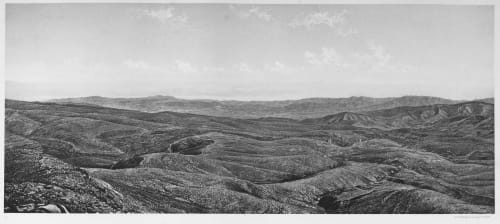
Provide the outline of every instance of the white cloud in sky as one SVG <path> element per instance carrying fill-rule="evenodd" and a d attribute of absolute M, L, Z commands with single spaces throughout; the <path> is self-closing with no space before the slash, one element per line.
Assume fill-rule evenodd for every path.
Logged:
<path fill-rule="evenodd" d="M 195 66 L 190 63 L 186 61 L 180 60 L 175 60 L 175 66 L 176 70 L 185 73 L 190 73 L 197 72 L 198 70 Z"/>
<path fill-rule="evenodd" d="M 258 65 L 250 64 L 246 62 L 241 62 L 228 66 L 206 65 L 196 65 L 189 61 L 181 60 L 177 59 L 172 62 L 161 65 L 153 64 L 143 60 L 127 59 L 121 63 L 125 68 L 129 69 L 146 71 L 165 74 L 192 73 L 206 74 L 207 73 L 226 73 L 228 72 L 260 74 L 266 72 L 284 73 L 296 71 L 298 67 L 291 67 L 279 61 L 270 64 Z"/>
<path fill-rule="evenodd" d="M 274 17 L 268 12 L 258 7 L 253 7 L 248 9 L 242 10 L 233 5 L 230 5 L 229 8 L 232 11 L 240 18 L 245 19 L 251 18 L 255 18 L 269 22 L 274 20 Z"/>
<path fill-rule="evenodd" d="M 331 12 L 316 12 L 309 14 L 296 17 L 288 24 L 290 27 L 297 28 L 304 27 L 308 29 L 312 29 L 315 26 L 323 25 L 328 27 L 334 30 L 337 35 L 342 36 L 349 36 L 358 32 L 354 29 L 347 26 L 346 21 L 346 16 L 349 12 L 346 10 L 341 10 L 343 11 L 330 13 Z"/>
<path fill-rule="evenodd" d="M 309 64 L 316 66 L 324 66 L 343 67 L 347 67 L 349 63 L 346 63 L 341 55 L 333 48 L 329 48 L 323 47 L 319 53 L 315 53 L 310 51 L 306 51 L 304 54 L 305 61 Z"/>
<path fill-rule="evenodd" d="M 203 66 L 201 69 L 202 71 L 212 73 L 218 73 L 227 71 L 227 69 L 223 67 L 219 66 Z"/>
<path fill-rule="evenodd" d="M 351 72 L 358 72 L 383 73 L 387 72 L 394 73 L 407 73 L 416 71 L 417 67 L 410 65 L 396 62 L 393 55 L 383 46 L 370 41 L 364 51 L 352 53 L 353 54 L 342 54 L 333 48 L 329 47 L 323 47 L 319 52 L 307 51 L 304 54 L 304 59 L 306 63 L 319 68 L 340 70 L 339 69 Z"/>
<path fill-rule="evenodd" d="M 142 60 L 128 59 L 123 61 L 122 64 L 129 69 L 148 71 L 158 74 L 172 75 L 181 73 L 194 75 L 198 76 L 220 74 L 218 75 L 239 74 L 250 74 L 254 76 L 268 75 L 272 74 L 277 75 L 291 74 L 305 71 L 309 68 L 321 73 L 327 73 L 331 71 L 346 72 L 350 74 L 388 73 L 393 74 L 415 72 L 417 67 L 410 65 L 398 62 L 392 54 L 382 45 L 371 42 L 367 42 L 366 46 L 363 51 L 353 52 L 341 52 L 332 47 L 325 47 L 315 50 L 308 50 L 303 53 L 304 64 L 298 64 L 290 65 L 286 61 L 276 60 L 270 63 L 254 64 L 244 61 L 237 63 L 223 66 L 219 65 L 193 63 L 193 61 L 177 59 L 165 64 L 159 65 L 152 64 Z"/>
<path fill-rule="evenodd" d="M 263 70 L 267 72 L 280 73 L 291 73 L 302 70 L 303 68 L 304 67 L 296 66 L 292 66 L 279 61 L 275 61 L 275 62 L 271 64 L 267 64 L 263 66 Z"/>
<path fill-rule="evenodd" d="M 273 65 L 266 67 L 271 71 L 278 72 L 282 72 L 287 70 L 287 67 L 282 63 L 278 61 L 276 61 Z"/>
<path fill-rule="evenodd" d="M 124 61 L 123 60 L 122 64 L 129 68 L 133 69 L 148 70 L 152 69 L 153 68 L 150 64 L 146 62 L 141 60 L 136 60 L 128 59 Z"/>
<path fill-rule="evenodd" d="M 363 52 L 354 53 L 353 57 L 356 62 L 360 67 L 364 67 L 368 69 L 372 72 L 379 72 L 377 73 L 386 72 L 392 72 L 405 73 L 415 71 L 417 68 L 411 65 L 400 63 L 395 62 L 393 55 L 389 53 L 387 49 L 383 46 L 379 44 L 374 43 L 372 40 L 367 43 L 367 51 Z"/>
<path fill-rule="evenodd" d="M 388 65 L 391 60 L 393 56 L 387 52 L 387 51 L 383 46 L 375 44 L 376 43 L 370 42 L 368 45 L 368 49 L 369 49 L 371 53 L 373 58 L 375 59 L 373 63 L 373 66 L 376 67 L 383 67 Z"/>
<path fill-rule="evenodd" d="M 255 71 L 251 66 L 250 68 L 250 65 L 244 62 L 241 62 L 237 64 L 232 67 L 234 68 L 238 71 L 246 73 L 251 73 Z"/>
<path fill-rule="evenodd" d="M 248 14 L 249 18 L 251 16 L 255 16 L 257 18 L 267 21 L 271 21 L 273 18 L 270 14 L 265 11 L 264 11 L 257 7 L 252 7 L 254 8 L 249 9 L 247 14 Z"/>
<path fill-rule="evenodd" d="M 157 73 L 167 74 L 188 73 L 193 73 L 198 71 L 198 68 L 189 62 L 181 60 L 176 60 L 171 63 L 166 64 L 162 65 L 153 64 L 143 60 L 127 59 L 122 62 L 123 66 L 128 69 L 139 70 Z"/>
<path fill-rule="evenodd" d="M 148 9 L 140 10 L 141 15 L 154 19 L 162 23 L 173 22 L 181 23 L 185 23 L 188 21 L 188 17 L 185 15 L 179 15 L 175 12 L 175 8 L 173 7 L 167 7 L 169 8 L 155 9 Z"/>
<path fill-rule="evenodd" d="M 338 26 L 344 24 L 345 20 L 345 15 L 347 11 L 345 10 L 339 13 L 330 14 L 329 12 L 317 12 L 310 14 L 307 15 L 300 18 L 295 18 L 290 24 L 290 26 L 294 27 L 298 27 L 302 26 L 309 27 L 316 25 L 326 25 L 333 28 Z"/>

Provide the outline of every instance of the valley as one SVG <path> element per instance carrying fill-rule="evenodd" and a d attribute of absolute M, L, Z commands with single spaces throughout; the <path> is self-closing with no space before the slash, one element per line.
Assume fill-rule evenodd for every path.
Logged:
<path fill-rule="evenodd" d="M 163 111 L 159 104 L 149 102 L 137 109 L 145 101 L 122 100 L 118 103 L 109 101 L 59 100 L 52 102 L 31 102 L 6 100 L 5 137 L 5 212 L 38 212 L 50 204 L 72 213 L 342 213 L 356 214 L 379 213 L 428 213 L 465 214 L 494 213 L 494 105 L 489 100 L 454 102 L 430 98 L 425 100 L 360 98 L 364 103 L 342 105 L 337 102 L 314 107 L 309 100 L 299 111 L 290 107 L 301 107 L 296 103 L 274 102 L 275 110 L 268 112 L 270 102 L 260 109 L 247 109 L 256 105 L 231 103 L 231 110 L 185 110 Z"/>

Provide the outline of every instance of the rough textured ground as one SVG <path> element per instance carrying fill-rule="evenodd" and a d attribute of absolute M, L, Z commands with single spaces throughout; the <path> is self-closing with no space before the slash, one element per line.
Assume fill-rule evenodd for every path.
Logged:
<path fill-rule="evenodd" d="M 115 108 L 137 110 L 145 112 L 150 112 L 171 111 L 185 113 L 191 113 L 215 116 L 243 118 L 277 117 L 301 119 L 319 117 L 347 111 L 368 111 L 391 108 L 402 106 L 418 106 L 436 104 L 445 104 L 460 103 L 457 101 L 434 97 L 418 96 L 409 96 L 385 98 L 356 97 L 342 98 L 311 98 L 296 100 L 268 101 L 235 101 L 231 100 L 223 101 L 213 100 L 181 99 L 169 96 L 156 96 L 137 98 L 110 98 L 94 96 L 93 97 L 71 98 L 51 100 L 53 102 L 89 104 Z"/>
<path fill-rule="evenodd" d="M 266 118 L 244 119 L 166 112 L 151 113 L 86 105 L 25 102 L 6 100 L 5 173 L 5 212 L 100 212 L 205 213 L 494 213 L 494 117 L 493 104 L 478 101 L 455 104 L 439 104 L 357 112 L 335 113 L 323 117 L 298 120 L 283 118 Z"/>

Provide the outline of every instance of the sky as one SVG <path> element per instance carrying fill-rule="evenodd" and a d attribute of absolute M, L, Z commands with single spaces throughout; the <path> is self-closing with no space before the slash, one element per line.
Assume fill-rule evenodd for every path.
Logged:
<path fill-rule="evenodd" d="M 232 4 L 6 4 L 6 97 L 11 99 L 32 100 L 89 96 L 124 97 L 138 97 L 156 95 L 167 95 L 185 98 L 248 100 L 277 100 L 316 97 L 347 97 L 351 96 L 392 97 L 408 95 L 421 95 L 457 99 L 473 99 L 493 97 L 494 13 L 493 6 L 413 5 L 267 5 Z"/>

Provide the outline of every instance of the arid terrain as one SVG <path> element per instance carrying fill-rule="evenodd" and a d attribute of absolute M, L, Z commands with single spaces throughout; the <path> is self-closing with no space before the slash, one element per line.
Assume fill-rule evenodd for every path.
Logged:
<path fill-rule="evenodd" d="M 383 98 L 359 97 L 339 98 L 309 98 L 297 100 L 265 101 L 245 101 L 223 100 L 195 99 L 183 99 L 170 96 L 163 96 L 160 95 L 156 96 L 137 98 L 110 98 L 95 96 L 89 97 L 57 99 L 50 101 L 54 102 L 96 105 L 121 109 L 136 110 L 144 112 L 154 112 L 169 111 L 183 113 L 191 113 L 212 116 L 217 116 L 239 118 L 249 118 L 276 117 L 297 119 L 316 118 L 342 112 L 360 112 L 378 110 L 406 106 L 420 106 L 436 104 L 456 104 L 464 101 L 451 100 L 437 97 L 414 96 L 410 96 Z M 493 103 L 493 98 L 479 99 L 478 101 Z"/>
<path fill-rule="evenodd" d="M 5 137 L 5 212 L 28 212 L 111 213 L 120 212 L 143 213 L 436 213 L 494 213 L 494 110 L 493 99 L 460 102 L 430 97 L 315 99 L 292 101 L 257 102 L 184 100 L 166 97 L 119 99 L 93 97 L 40 102 L 6 100 Z"/>

